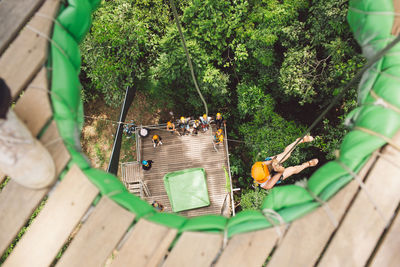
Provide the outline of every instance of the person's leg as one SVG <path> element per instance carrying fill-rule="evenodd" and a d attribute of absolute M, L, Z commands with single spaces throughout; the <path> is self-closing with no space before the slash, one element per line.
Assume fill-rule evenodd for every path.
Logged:
<path fill-rule="evenodd" d="M 313 159 L 300 165 L 295 166 L 287 167 L 283 173 L 283 180 L 284 180 L 293 175 L 296 174 L 300 173 L 300 172 L 309 167 L 313 167 L 317 165 L 318 163 L 318 159 Z"/>
<path fill-rule="evenodd" d="M 277 161 L 281 163 L 285 162 L 291 155 L 293 147 L 295 146 L 297 142 L 300 138 L 298 138 L 298 139 L 286 147 L 283 152 L 273 157 L 274 158 L 276 157 Z M 308 135 L 304 137 L 298 144 L 304 143 L 306 142 L 310 142 L 314 140 L 315 139 L 311 136 Z M 290 152 L 290 153 L 287 152 L 291 151 Z M 286 158 L 283 158 L 284 157 Z"/>

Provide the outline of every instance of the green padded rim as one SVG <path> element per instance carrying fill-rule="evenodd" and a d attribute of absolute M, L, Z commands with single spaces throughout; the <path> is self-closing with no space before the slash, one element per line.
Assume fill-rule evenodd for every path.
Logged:
<path fill-rule="evenodd" d="M 249 211 L 241 212 L 234 217 L 228 219 L 224 217 L 215 215 L 202 216 L 189 219 L 175 214 L 158 213 L 146 202 L 131 194 L 127 190 L 115 176 L 92 168 L 81 152 L 79 136 L 83 122 L 83 107 L 80 91 L 81 87 L 78 76 L 80 69 L 80 60 L 79 43 L 90 28 L 91 22 L 91 14 L 101 0 L 68 0 L 68 5 L 63 4 L 54 26 L 49 61 L 52 68 L 51 96 L 54 115 L 61 136 L 71 156 L 71 160 L 67 168 L 76 163 L 86 175 L 99 189 L 102 195 L 108 196 L 121 206 L 136 214 L 137 219 L 144 217 L 149 220 L 172 228 L 176 228 L 180 231 L 194 231 L 227 232 L 229 237 L 236 234 L 271 227 L 270 223 L 261 211 Z M 345 136 L 340 151 L 340 156 L 337 161 L 329 162 L 317 170 L 310 179 L 306 188 L 293 185 L 275 187 L 264 200 L 262 208 L 275 210 L 287 223 L 317 208 L 320 204 L 315 197 L 326 201 L 353 179 L 348 170 L 358 172 L 374 151 L 387 143 L 382 139 L 359 130 L 353 130 Z M 364 55 L 368 58 L 375 54 L 395 38 L 391 33 L 394 17 L 394 9 L 392 0 L 350 1 L 348 20 L 357 40 L 363 48 Z M 359 104 L 374 103 L 375 99 L 369 94 L 372 88 L 377 95 L 399 108 L 400 104 L 400 86 L 398 73 L 400 73 L 400 45 L 397 45 L 372 68 L 365 73 L 360 85 Z M 356 126 L 374 131 L 391 139 L 400 128 L 400 115 L 394 111 L 378 105 L 366 105 L 358 108 L 353 114 Z"/>

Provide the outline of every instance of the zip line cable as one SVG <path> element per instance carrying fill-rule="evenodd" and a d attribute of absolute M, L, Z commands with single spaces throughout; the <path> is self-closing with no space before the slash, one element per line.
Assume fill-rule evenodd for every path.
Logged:
<path fill-rule="evenodd" d="M 282 160 L 294 150 L 302 139 L 314 128 L 337 103 L 350 88 L 358 79 L 360 79 L 364 72 L 372 66 L 379 60 L 391 49 L 400 42 L 400 34 L 396 38 L 383 49 L 371 58 L 367 63 L 353 78 L 340 92 L 339 94 L 335 96 L 327 108 L 317 117 L 309 128 L 305 130 L 302 136 L 297 141 L 293 147 L 285 154 L 279 162 L 279 165 Z"/>
<path fill-rule="evenodd" d="M 208 109 L 207 104 L 198 86 L 191 60 L 186 44 L 181 28 L 179 21 L 178 16 L 175 5 L 173 0 L 170 0 L 170 2 L 173 13 L 176 23 L 185 52 L 187 59 L 188 64 L 190 69 L 192 78 L 196 89 L 202 101 L 205 108 L 205 113 L 208 118 Z"/>

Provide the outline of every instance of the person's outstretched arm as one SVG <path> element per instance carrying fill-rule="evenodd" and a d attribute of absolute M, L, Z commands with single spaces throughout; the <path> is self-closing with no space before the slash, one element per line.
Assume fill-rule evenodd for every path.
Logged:
<path fill-rule="evenodd" d="M 267 182 L 263 187 L 263 188 L 268 190 L 274 187 L 275 185 L 279 180 L 282 174 L 283 173 L 278 173 L 276 174 L 272 177 L 272 178 L 267 181 Z"/>

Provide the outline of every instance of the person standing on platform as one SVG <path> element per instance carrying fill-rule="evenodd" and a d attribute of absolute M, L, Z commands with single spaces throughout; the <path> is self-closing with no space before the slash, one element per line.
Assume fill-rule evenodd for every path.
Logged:
<path fill-rule="evenodd" d="M 152 140 L 152 142 L 155 149 L 156 147 L 163 144 L 161 140 L 163 139 L 158 135 L 156 134 L 157 135 L 153 135 Z"/>
<path fill-rule="evenodd" d="M 222 116 L 221 113 L 217 113 L 216 116 L 215 121 L 217 128 L 217 129 L 221 129 L 222 125 L 226 126 L 226 122 Z"/>
<path fill-rule="evenodd" d="M 208 130 L 210 122 L 211 122 L 211 117 L 209 117 L 205 114 L 204 113 L 202 117 L 200 117 L 201 125 L 202 128 L 204 132 Z"/>
<path fill-rule="evenodd" d="M 142 164 L 142 169 L 147 171 L 151 169 L 153 161 L 151 160 L 144 160 L 140 163 Z"/>
<path fill-rule="evenodd" d="M 179 127 L 182 131 L 182 134 L 180 135 L 184 135 L 188 133 L 189 133 L 190 127 L 189 128 L 189 123 L 190 117 L 188 118 L 186 118 L 182 116 L 179 121 Z"/>

